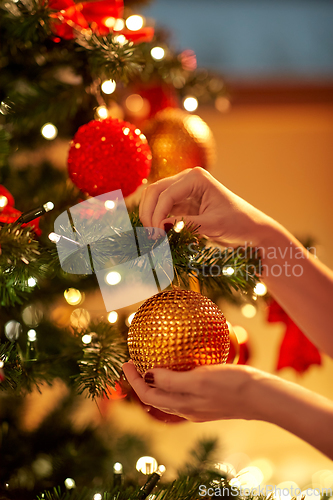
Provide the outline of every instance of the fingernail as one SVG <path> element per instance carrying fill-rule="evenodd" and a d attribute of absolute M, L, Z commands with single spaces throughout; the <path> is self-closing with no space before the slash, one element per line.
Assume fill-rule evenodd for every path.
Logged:
<path fill-rule="evenodd" d="M 147 383 L 149 385 L 154 385 L 154 374 L 150 372 L 146 372 L 148 373 L 145 373 L 144 378 L 145 383 Z"/>
<path fill-rule="evenodd" d="M 167 233 L 173 228 L 173 224 L 169 223 L 165 223 L 164 226 L 165 232 Z"/>

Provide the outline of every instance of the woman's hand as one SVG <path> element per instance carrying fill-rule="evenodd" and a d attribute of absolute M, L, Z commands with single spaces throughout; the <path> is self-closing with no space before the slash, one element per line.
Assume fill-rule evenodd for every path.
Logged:
<path fill-rule="evenodd" d="M 142 196 L 139 211 L 140 218 L 144 226 L 164 228 L 167 223 L 174 224 L 175 220 L 183 219 L 200 226 L 200 233 L 212 238 L 220 240 L 226 246 L 238 246 L 246 244 L 259 245 L 260 241 L 261 228 L 274 224 L 273 220 L 233 193 L 216 180 L 206 171 L 199 167 L 186 170 L 174 176 L 160 180 L 146 188 Z"/>
<path fill-rule="evenodd" d="M 303 439 L 328 456 L 333 460 L 333 435 L 332 431 L 333 413 L 333 402 L 302 387 L 251 367 L 238 365 L 218 365 L 202 366 L 186 372 L 177 372 L 160 368 L 149 370 L 142 379 L 131 360 L 123 365 L 124 374 L 142 402 L 168 413 L 174 414 L 196 422 L 200 422 L 224 419 L 232 419 L 261 420 L 275 424 Z"/>
<path fill-rule="evenodd" d="M 175 414 L 190 420 L 198 422 L 232 418 L 251 419 L 256 418 L 254 404 L 249 402 L 250 386 L 252 381 L 261 376 L 261 372 L 250 367 L 231 365 L 215 365 L 199 367 L 189 371 L 179 372 L 161 368 L 153 369 L 146 373 L 143 379 L 131 361 L 123 365 L 123 370 L 128 381 L 143 403 L 157 408 L 167 413 Z"/>

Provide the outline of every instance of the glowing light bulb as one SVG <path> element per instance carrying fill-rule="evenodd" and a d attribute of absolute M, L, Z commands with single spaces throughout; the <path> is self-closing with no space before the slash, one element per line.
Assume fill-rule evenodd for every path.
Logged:
<path fill-rule="evenodd" d="M 115 91 L 116 87 L 116 82 L 113 80 L 107 80 L 103 82 L 101 86 L 101 90 L 106 94 L 111 94 Z"/>
<path fill-rule="evenodd" d="M 56 234 L 57 233 L 51 232 L 48 236 L 48 237 L 52 242 L 56 243 L 60 241 L 61 236 Z"/>
<path fill-rule="evenodd" d="M 96 493 L 95 495 L 94 493 L 93 500 L 102 500 L 102 495 L 100 493 Z"/>
<path fill-rule="evenodd" d="M 4 208 L 8 203 L 8 200 L 6 196 L 2 195 L 0 197 L 0 208 Z"/>
<path fill-rule="evenodd" d="M 144 21 L 143 17 L 139 15 L 130 15 L 126 20 L 126 26 L 129 30 L 134 31 L 140 30 L 143 27 Z"/>
<path fill-rule="evenodd" d="M 194 97 L 188 97 L 184 99 L 183 104 L 184 107 L 186 111 L 192 112 L 196 110 L 198 106 L 198 100 Z"/>
<path fill-rule="evenodd" d="M 222 272 L 223 274 L 224 275 L 229 276 L 233 275 L 235 271 L 234 272 L 234 268 L 230 267 L 224 267 Z"/>
<path fill-rule="evenodd" d="M 253 318 L 256 314 L 256 308 L 251 304 L 246 304 L 242 306 L 241 311 L 243 315 L 247 318 Z"/>
<path fill-rule="evenodd" d="M 28 329 L 27 336 L 29 341 L 32 342 L 36 341 L 37 337 L 37 333 L 34 329 L 30 329 L 29 331 Z"/>
<path fill-rule="evenodd" d="M 127 127 L 126 126 L 123 130 L 123 133 L 124 135 L 128 135 L 130 131 L 131 130 Z"/>
<path fill-rule="evenodd" d="M 166 471 L 166 467 L 164 465 L 160 465 L 158 468 L 158 471 L 162 474 Z"/>
<path fill-rule="evenodd" d="M 48 140 L 52 140 L 56 138 L 58 134 L 58 129 L 51 123 L 47 123 L 43 125 L 41 129 L 41 133 L 44 138 Z"/>
<path fill-rule="evenodd" d="M 113 324 L 114 323 L 116 323 L 118 319 L 118 313 L 115 311 L 111 311 L 108 315 L 108 321 Z"/>
<path fill-rule="evenodd" d="M 82 295 L 80 291 L 74 288 L 70 288 L 66 290 L 65 289 L 64 295 L 65 299 L 69 305 L 78 305 L 82 300 Z"/>
<path fill-rule="evenodd" d="M 97 114 L 99 118 L 104 119 L 106 119 L 108 116 L 108 111 L 106 107 L 106 106 L 101 105 L 103 106 L 99 106 L 96 110 L 96 114 Z"/>
<path fill-rule="evenodd" d="M 265 284 L 263 283 L 257 283 L 255 287 L 254 286 L 254 291 L 257 295 L 262 296 L 266 294 L 267 292 L 267 288 Z"/>
<path fill-rule="evenodd" d="M 131 325 L 132 322 L 134 318 L 135 314 L 136 313 L 132 313 L 132 314 L 128 316 L 127 320 L 127 324 L 130 325 Z"/>
<path fill-rule="evenodd" d="M 157 46 L 152 48 L 150 53 L 151 53 L 152 58 L 156 60 L 162 60 L 165 56 L 165 50 L 161 47 Z"/>
<path fill-rule="evenodd" d="M 114 25 L 116 21 L 117 20 L 113 17 L 109 17 L 104 20 L 104 25 L 109 28 L 113 28 Z"/>
<path fill-rule="evenodd" d="M 4 367 L 4 363 L 1 359 L 0 361 L 0 368 L 3 368 Z"/>
<path fill-rule="evenodd" d="M 76 487 L 76 485 L 74 479 L 70 478 L 66 478 L 64 482 L 65 485 L 67 489 L 72 489 Z"/>
<path fill-rule="evenodd" d="M 126 43 L 126 37 L 124 35 L 120 34 L 115 36 L 114 37 L 114 41 L 118 43 L 118 44 L 122 46 L 123 45 Z"/>
<path fill-rule="evenodd" d="M 144 474 L 151 474 L 157 470 L 158 468 L 157 460 L 152 457 L 148 456 L 144 456 L 140 458 L 139 459 L 136 464 L 136 469 Z"/>
<path fill-rule="evenodd" d="M 123 472 L 123 466 L 120 462 L 116 462 L 113 467 L 113 470 L 114 472 L 119 474 Z"/>
<path fill-rule="evenodd" d="M 106 275 L 105 280 L 109 285 L 114 285 L 118 284 L 121 280 L 121 274 L 115 271 L 112 271 Z"/>
<path fill-rule="evenodd" d="M 37 280 L 33 277 L 30 277 L 27 282 L 29 287 L 33 287 L 37 284 Z"/>
<path fill-rule="evenodd" d="M 89 334 L 85 334 L 81 337 L 83 338 L 81 339 L 84 344 L 88 344 L 91 343 L 92 339 L 92 336 Z"/>
<path fill-rule="evenodd" d="M 125 23 L 123 19 L 119 18 L 117 20 L 116 18 L 113 28 L 114 31 L 120 31 L 124 29 L 125 25 Z"/>
<path fill-rule="evenodd" d="M 53 210 L 54 206 L 54 203 L 50 201 L 46 203 L 43 205 L 43 209 L 44 208 L 46 212 Z"/>
<path fill-rule="evenodd" d="M 112 210 L 115 206 L 115 202 L 112 200 L 106 200 L 104 204 L 105 208 L 109 210 Z"/>
<path fill-rule="evenodd" d="M 178 221 L 174 226 L 173 228 L 176 233 L 178 233 L 183 229 L 185 225 L 184 221 Z"/>

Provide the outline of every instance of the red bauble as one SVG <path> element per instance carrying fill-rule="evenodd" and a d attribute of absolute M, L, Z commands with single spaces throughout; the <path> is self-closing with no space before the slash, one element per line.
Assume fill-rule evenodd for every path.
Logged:
<path fill-rule="evenodd" d="M 152 155 L 149 146 L 145 137 L 135 125 L 116 119 L 108 118 L 104 120 L 94 120 L 80 127 L 74 137 L 69 151 L 68 162 L 69 176 L 77 187 L 91 196 L 95 196 L 119 189 L 125 197 L 133 193 L 149 175 L 150 171 Z"/>

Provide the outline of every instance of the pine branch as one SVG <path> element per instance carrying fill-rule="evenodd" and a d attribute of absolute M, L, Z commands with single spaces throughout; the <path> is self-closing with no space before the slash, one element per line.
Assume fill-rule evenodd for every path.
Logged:
<path fill-rule="evenodd" d="M 137 46 L 134 46 L 133 42 L 127 40 L 124 44 L 117 41 L 117 35 L 111 35 L 100 37 L 93 35 L 89 39 L 82 36 L 77 38 L 77 43 L 84 49 L 88 51 L 87 56 L 92 75 L 95 75 L 96 78 L 111 79 L 124 82 L 126 84 L 132 79 L 141 71 L 144 64 L 140 50 Z"/>
<path fill-rule="evenodd" d="M 33 291 L 33 287 L 29 286 L 28 282 L 29 278 L 33 277 L 37 280 L 45 277 L 48 267 L 48 257 L 46 253 L 42 254 L 38 243 L 32 230 L 29 226 L 23 228 L 13 223 L 0 227 L 0 306 L 8 307 L 17 304 L 22 304 L 23 300 Z"/>
<path fill-rule="evenodd" d="M 84 393 L 87 396 L 93 398 L 104 396 L 109 397 L 110 389 L 115 387 L 115 382 L 120 379 L 121 368 L 127 357 L 125 342 L 119 335 L 115 327 L 109 324 L 90 324 L 89 333 L 92 338 L 91 342 L 83 349 L 83 355 L 78 364 L 80 372 L 75 378 L 75 384 L 78 394 Z"/>

